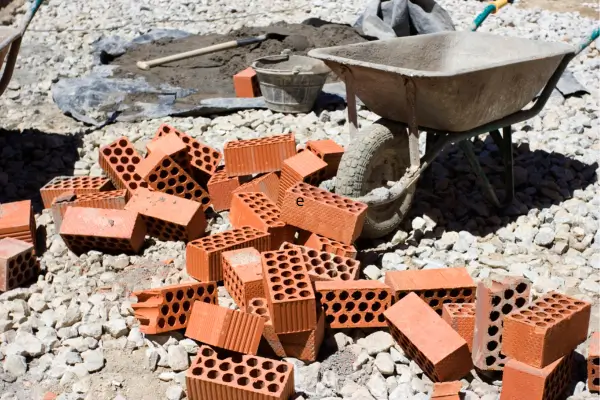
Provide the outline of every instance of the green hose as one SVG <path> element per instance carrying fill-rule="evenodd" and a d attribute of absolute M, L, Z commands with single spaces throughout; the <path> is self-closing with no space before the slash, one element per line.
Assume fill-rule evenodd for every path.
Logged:
<path fill-rule="evenodd" d="M 576 54 L 578 54 L 582 51 L 587 47 L 600 36 L 600 27 L 596 27 L 589 36 L 580 43 L 577 48 Z"/>
<path fill-rule="evenodd" d="M 493 4 L 488 4 L 484 10 L 483 11 L 483 12 L 478 15 L 473 22 L 471 27 L 471 31 L 476 31 L 481 25 L 487 17 L 491 14 L 496 11 L 496 6 Z"/>

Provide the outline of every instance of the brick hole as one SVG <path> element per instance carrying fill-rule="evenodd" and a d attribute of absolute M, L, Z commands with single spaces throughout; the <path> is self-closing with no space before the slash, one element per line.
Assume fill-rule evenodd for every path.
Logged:
<path fill-rule="evenodd" d="M 341 324 L 345 324 L 348 320 L 348 316 L 345 314 L 343 314 L 338 317 L 339 321 Z"/>
<path fill-rule="evenodd" d="M 326 318 L 326 322 L 329 324 L 333 324 L 331 323 L 335 322 L 335 317 L 332 315 L 327 315 Z M 323 306 L 324 311 L 328 311 L 327 310 L 325 307 L 326 305 Z"/>
<path fill-rule="evenodd" d="M 496 350 L 498 346 L 498 342 L 494 341 L 491 341 L 487 343 L 487 349 L 490 351 L 494 351 Z"/>
<path fill-rule="evenodd" d="M 303 289 L 309 286 L 308 285 L 306 282 L 298 282 L 296 286 L 297 286 L 297 288 Z"/>
<path fill-rule="evenodd" d="M 161 308 L 161 313 L 165 316 L 167 316 L 169 312 L 169 307 L 167 305 L 163 305 Z"/>
<path fill-rule="evenodd" d="M 490 320 L 492 321 L 496 321 L 500 317 L 500 313 L 497 311 L 492 311 L 490 314 Z"/>
<path fill-rule="evenodd" d="M 513 306 L 511 304 L 507 303 L 503 305 L 501 310 L 504 315 L 506 315 L 510 313 L 513 309 Z"/>
<path fill-rule="evenodd" d="M 172 309 L 173 313 L 178 313 L 180 308 L 180 307 L 179 303 L 176 302 L 172 304 Z"/>
<path fill-rule="evenodd" d="M 493 325 L 488 327 L 488 335 L 493 336 L 494 336 L 499 332 L 499 328 L 497 326 Z"/>
<path fill-rule="evenodd" d="M 187 318 L 185 314 L 181 314 L 178 319 L 180 324 L 185 324 Z"/>
<path fill-rule="evenodd" d="M 300 290 L 299 296 L 305 298 L 305 297 L 309 297 L 310 296 L 310 292 L 306 290 L 302 290 L 301 292 Z"/>
<path fill-rule="evenodd" d="M 167 322 L 170 326 L 174 326 L 176 322 L 176 320 L 175 316 L 170 316 L 167 321 Z"/>
<path fill-rule="evenodd" d="M 242 365 L 239 365 L 235 367 L 234 370 L 235 373 L 241 375 L 245 373 L 246 371 L 246 367 Z"/>
<path fill-rule="evenodd" d="M 517 293 L 521 294 L 525 292 L 528 288 L 528 284 L 523 282 L 521 283 L 519 283 L 515 289 Z"/>

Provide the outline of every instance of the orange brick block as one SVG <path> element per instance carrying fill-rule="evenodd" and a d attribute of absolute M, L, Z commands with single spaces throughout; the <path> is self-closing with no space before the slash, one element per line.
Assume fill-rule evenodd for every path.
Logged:
<path fill-rule="evenodd" d="M 138 153 L 131 142 L 125 137 L 121 137 L 111 144 L 101 147 L 99 151 L 99 163 L 101 167 L 110 178 L 112 182 L 117 189 L 124 189 L 128 190 L 128 197 L 140 187 L 147 188 L 148 186 L 141 176 L 136 172 L 137 165 L 141 162 L 142 158 Z"/>
<path fill-rule="evenodd" d="M 171 158 L 177 164 L 185 170 L 188 174 L 192 173 L 188 148 L 181 138 L 174 133 L 170 133 L 159 137 L 146 144 L 148 154 L 156 153 L 158 152 Z"/>
<path fill-rule="evenodd" d="M 69 207 L 66 212 L 60 230 L 60 234 L 68 248 L 75 253 L 82 253 L 92 250 L 99 250 L 109 253 L 131 252 L 136 253 L 140 251 L 145 239 L 146 227 L 139 213 L 123 210 L 111 210 L 82 207 Z"/>
<path fill-rule="evenodd" d="M 250 67 L 236 74 L 233 78 L 234 88 L 236 93 L 236 97 L 241 98 L 249 98 L 260 97 L 261 95 L 260 87 L 256 73 L 253 68 Z"/>
<path fill-rule="evenodd" d="M 318 310 L 317 320 L 317 324 L 315 328 L 308 331 L 288 334 L 279 334 L 278 337 L 284 349 L 286 356 L 296 358 L 306 362 L 312 362 L 316 361 L 322 343 L 324 338 L 325 330 L 325 317 L 324 313 Z"/>
<path fill-rule="evenodd" d="M 278 193 L 280 181 L 279 176 L 278 177 L 279 172 L 271 172 L 257 177 L 235 189 L 233 193 L 261 192 L 265 194 L 272 202 L 277 202 Z"/>
<path fill-rule="evenodd" d="M 447 304 L 443 304 L 442 317 L 467 343 L 471 352 L 472 352 L 473 339 L 475 326 L 475 303 L 464 303 L 460 304 L 456 303 L 449 303 Z"/>
<path fill-rule="evenodd" d="M 34 253 L 34 248 L 32 244 L 19 240 L 11 238 L 0 239 L 0 291 L 8 291 L 33 280 L 39 275 L 39 263 Z"/>
<path fill-rule="evenodd" d="M 228 352 L 218 349 L 213 349 L 209 346 L 201 345 L 196 358 L 186 373 L 186 383 L 189 400 L 239 400 L 243 399 L 254 400 L 286 400 L 291 398 L 294 393 L 294 373 L 292 364 L 260 357 Z"/>
<path fill-rule="evenodd" d="M 235 302 L 242 311 L 247 311 L 248 303 L 254 298 L 260 298 L 264 296 L 261 257 L 259 252 L 253 248 L 245 248 L 222 253 L 223 279 L 224 285 Z"/>
<path fill-rule="evenodd" d="M 378 281 L 368 280 L 354 280 L 350 281 L 315 281 L 316 296 L 322 307 L 325 314 L 327 326 L 334 329 L 349 328 L 361 328 L 386 327 L 386 321 L 383 313 L 391 306 L 392 295 L 391 290 L 387 285 Z"/>
<path fill-rule="evenodd" d="M 461 400 L 460 391 L 462 388 L 462 383 L 459 381 L 453 381 L 451 382 L 442 382 L 434 383 L 432 395 L 431 396 L 431 400 Z"/>
<path fill-rule="evenodd" d="M 344 152 L 344 148 L 331 139 L 324 140 L 308 141 L 306 147 L 307 150 L 315 154 L 327 164 L 326 172 L 323 179 L 328 179 L 334 177 L 337 173 L 338 167 Z"/>
<path fill-rule="evenodd" d="M 448 303 L 471 303 L 475 301 L 475 283 L 465 268 L 444 268 L 440 269 L 417 270 L 401 271 L 388 271 L 385 275 L 385 283 L 393 289 L 395 300 L 400 300 L 411 292 L 415 292 L 421 299 L 427 303 L 440 315 L 442 314 L 442 305 Z"/>
<path fill-rule="evenodd" d="M 475 329 L 472 348 L 473 363 L 481 370 L 503 370 L 506 357 L 503 348 L 504 321 L 508 314 L 527 305 L 529 298 L 531 284 L 527 279 L 514 277 L 503 277 L 499 280 L 489 279 L 478 284 L 475 306 L 476 310 L 475 321 Z"/>
<path fill-rule="evenodd" d="M 233 194 L 231 208 L 229 217 L 231 223 L 234 228 L 245 226 L 251 226 L 261 231 L 271 233 L 271 245 L 275 248 L 279 247 L 284 241 L 294 241 L 295 228 L 284 223 L 280 218 L 280 209 L 264 193 L 258 192 L 251 192 L 249 193 L 237 193 Z"/>
<path fill-rule="evenodd" d="M 588 388 L 590 392 L 600 392 L 600 332 L 594 332 L 591 337 L 588 348 L 587 361 Z"/>
<path fill-rule="evenodd" d="M 260 316 L 240 311 L 236 311 L 220 306 L 202 302 L 195 302 L 192 307 L 192 311 L 189 320 L 185 333 L 186 336 L 204 343 L 225 349 L 242 353 L 256 355 L 264 327 L 264 320 Z"/>
<path fill-rule="evenodd" d="M 163 193 L 140 188 L 132 197 L 125 207 L 125 210 L 136 212 L 141 215 L 146 225 L 148 235 L 167 241 L 186 241 L 193 240 L 204 235 L 207 224 L 201 204 L 194 201 Z"/>
<path fill-rule="evenodd" d="M 207 188 L 211 201 L 213 209 L 217 212 L 230 209 L 232 196 L 236 189 L 240 187 L 240 181 L 238 177 L 228 177 L 226 172 L 225 167 L 219 167 L 214 175 L 208 180 Z"/>
<path fill-rule="evenodd" d="M 410 293 L 383 313 L 389 325 L 391 334 L 409 358 L 413 359 L 430 379 L 435 382 L 458 380 L 467 375 L 473 366 L 467 343 L 426 303 L 414 293 Z"/>
<path fill-rule="evenodd" d="M 311 233 L 303 245 L 320 251 L 324 251 L 330 253 L 349 258 L 356 258 L 357 252 L 356 248 L 352 245 L 347 245 L 338 241 L 327 238 L 323 236 L 317 234 Z"/>
<path fill-rule="evenodd" d="M 223 252 L 244 248 L 255 247 L 259 252 L 271 250 L 271 239 L 269 234 L 255 229 L 251 227 L 243 227 L 211 235 L 188 243 L 186 249 L 186 269 L 189 275 L 200 281 L 219 281 L 223 280 L 222 260 L 221 256 Z"/>
<path fill-rule="evenodd" d="M 571 353 L 578 345 L 586 340 L 591 312 L 591 304 L 556 292 L 551 292 L 538 299 L 530 305 L 510 314 L 504 319 L 503 352 L 507 357 L 517 360 L 537 368 L 544 368 L 558 359 Z"/>
<path fill-rule="evenodd" d="M 573 353 L 560 358 L 542 369 L 535 368 L 524 363 L 512 359 L 508 359 L 503 374 L 503 382 L 500 400 L 556 400 L 564 398 L 565 392 L 570 385 L 573 361 Z"/>
<path fill-rule="evenodd" d="M 282 208 L 282 219 L 289 224 L 336 240 L 348 245 L 358 238 L 362 230 L 367 209 L 367 205 L 329 192 L 301 182 L 288 189 L 284 197 Z"/>
<path fill-rule="evenodd" d="M 273 351 L 277 356 L 282 358 L 287 356 L 279 338 L 273 327 L 273 323 L 271 319 L 266 298 L 254 298 L 249 301 L 247 308 L 249 313 L 261 316 L 265 320 L 265 324 L 263 332 L 263 337 Z"/>
<path fill-rule="evenodd" d="M 300 182 L 305 182 L 311 185 L 317 186 L 324 178 L 327 166 L 327 164 L 315 154 L 309 151 L 303 151 L 285 160 L 284 159 L 278 195 L 277 205 L 281 208 L 286 190 Z"/>
<path fill-rule="evenodd" d="M 301 245 L 294 245 L 285 241 L 280 247 L 280 250 L 297 249 L 302 253 L 311 281 L 342 281 L 357 280 L 360 270 L 360 262 L 356 260 L 322 251 L 318 251 Z"/>
<path fill-rule="evenodd" d="M 36 225 L 31 200 L 29 200 L 0 204 L 0 239 L 11 237 L 15 239 L 22 240 L 35 245 Z"/>
<path fill-rule="evenodd" d="M 123 210 L 127 201 L 127 190 L 114 190 L 108 191 L 84 194 L 76 194 L 73 192 L 66 192 L 56 197 L 52 204 L 51 211 L 57 232 L 59 230 L 66 211 L 69 207 L 85 207 L 107 209 L 116 209 Z"/>
<path fill-rule="evenodd" d="M 294 135 L 290 134 L 281 135 L 252 139 L 233 141 L 226 143 L 224 147 L 224 156 L 227 167 L 227 172 L 229 176 L 238 176 L 249 175 L 267 172 L 280 171 L 284 160 L 296 154 L 296 147 Z"/>
<path fill-rule="evenodd" d="M 270 313 L 276 333 L 295 333 L 314 329 L 317 324 L 316 299 L 303 255 L 298 249 L 293 248 L 288 250 L 273 251 L 261 253 L 262 260 L 264 285 Z"/>
<path fill-rule="evenodd" d="M 181 284 L 166 286 L 158 288 L 134 292 L 133 295 L 137 297 L 138 302 L 131 305 L 136 317 L 140 323 L 140 330 L 146 334 L 156 334 L 186 328 L 188 323 L 193 304 L 197 301 L 212 304 L 217 304 L 217 287 L 216 282 L 207 282 L 203 283 L 195 282 L 186 282 Z"/>
<path fill-rule="evenodd" d="M 79 176 L 79 177 L 60 176 L 54 178 L 39 190 L 45 208 L 50 208 L 52 205 L 55 198 L 60 195 L 67 192 L 72 192 L 78 195 L 96 193 L 113 189 L 113 185 L 108 178 L 102 177 Z"/>

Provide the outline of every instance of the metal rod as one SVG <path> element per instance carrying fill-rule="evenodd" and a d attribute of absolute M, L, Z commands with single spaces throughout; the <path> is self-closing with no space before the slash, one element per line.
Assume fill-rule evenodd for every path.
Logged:
<path fill-rule="evenodd" d="M 506 194 L 503 203 L 505 207 L 510 205 L 513 202 L 515 194 L 514 179 L 514 162 L 513 157 L 512 134 L 512 126 L 503 127 L 503 145 L 501 150 L 503 155 L 505 180 L 505 192 Z"/>
<path fill-rule="evenodd" d="M 345 82 L 346 92 L 346 100 L 348 111 L 349 128 L 350 138 L 355 138 L 358 134 L 359 127 L 358 126 L 358 120 L 357 111 L 356 96 L 354 88 L 354 80 L 351 72 L 348 68 L 344 67 L 342 70 L 342 74 Z"/>
<path fill-rule="evenodd" d="M 494 189 L 488 179 L 480 164 L 478 159 L 474 152 L 472 143 L 468 140 L 464 140 L 459 143 L 459 145 L 463 151 L 472 168 L 481 181 L 482 186 L 491 201 L 498 207 L 500 207 L 500 203 L 498 199 Z"/>

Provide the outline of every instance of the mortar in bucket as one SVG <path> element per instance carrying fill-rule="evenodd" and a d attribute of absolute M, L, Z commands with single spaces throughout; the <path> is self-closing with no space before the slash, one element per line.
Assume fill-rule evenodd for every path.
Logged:
<path fill-rule="evenodd" d="M 311 110 L 326 80 L 328 74 L 331 70 L 321 61 L 313 58 L 295 55 L 281 54 L 282 55 L 269 56 L 258 59 L 252 64 L 252 68 L 256 71 L 261 91 L 268 107 L 273 111 L 287 113 L 306 113 Z"/>

